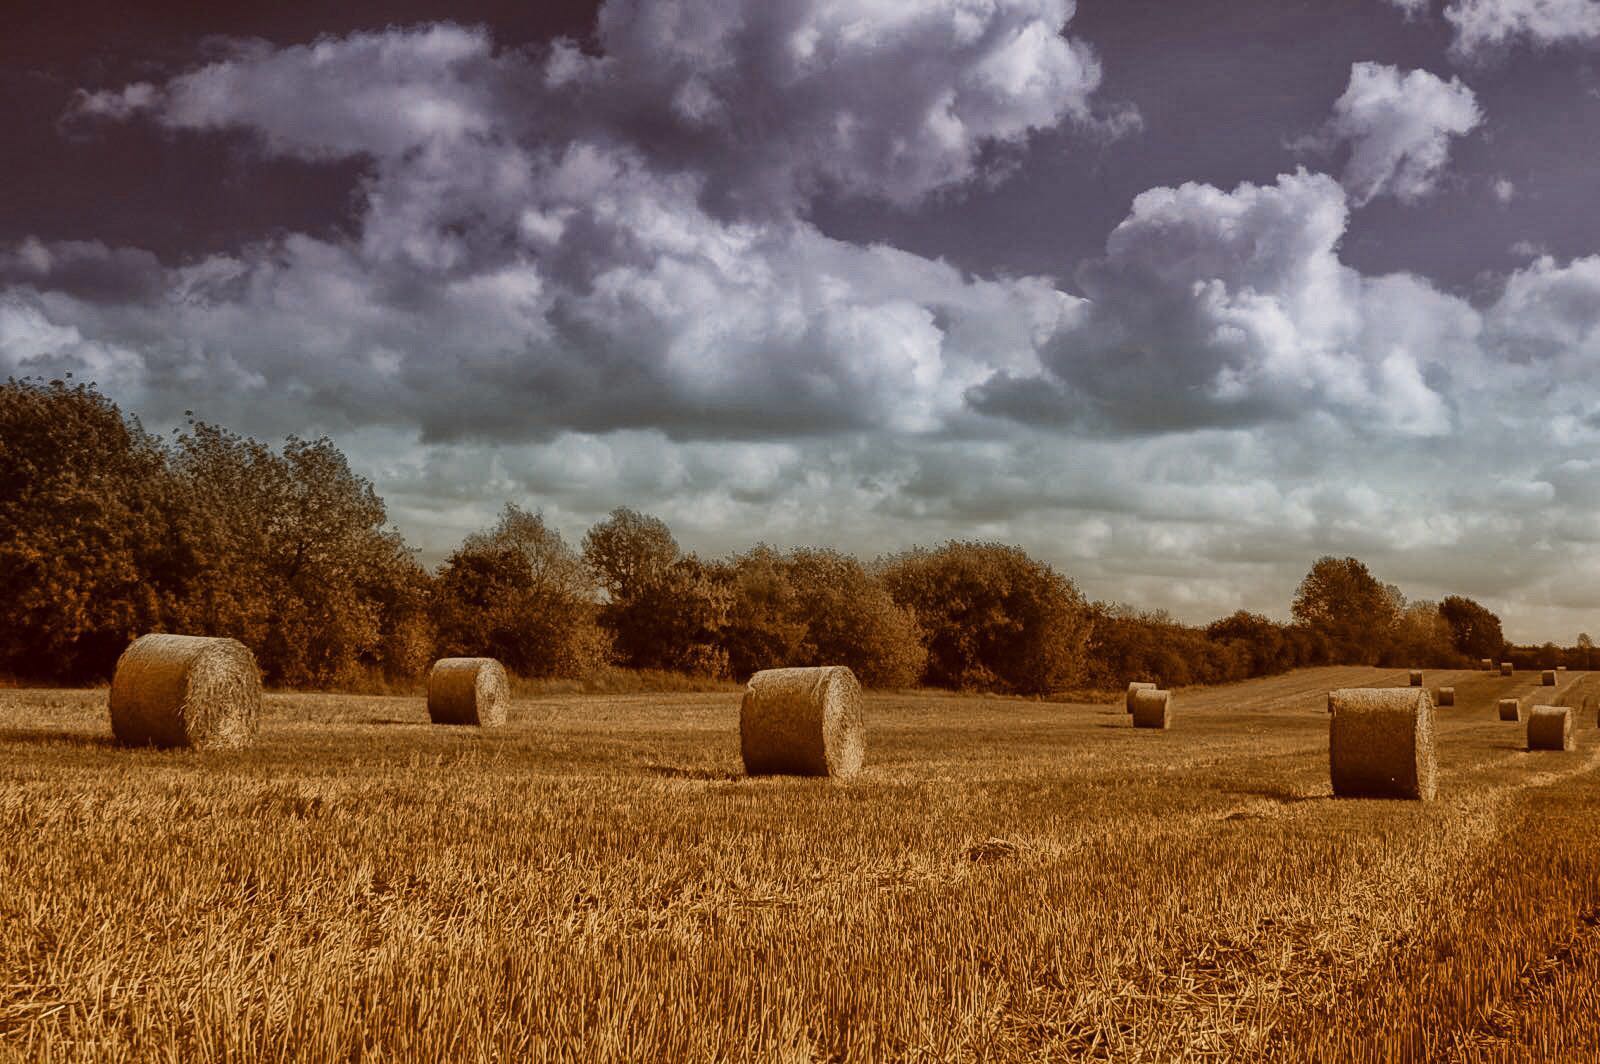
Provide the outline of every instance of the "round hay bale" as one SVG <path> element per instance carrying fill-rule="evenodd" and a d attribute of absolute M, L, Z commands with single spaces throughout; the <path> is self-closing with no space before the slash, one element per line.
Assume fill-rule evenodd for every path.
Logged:
<path fill-rule="evenodd" d="M 496 727 L 505 723 L 511 697 L 508 677 L 505 669 L 495 658 L 440 658 L 430 669 L 427 684 L 427 703 L 430 720 L 436 724 Z"/>
<path fill-rule="evenodd" d="M 1342 689 L 1329 693 L 1334 710 L 1330 720 L 1329 754 L 1330 774 L 1336 797 L 1384 797 L 1432 800 L 1436 795 L 1437 770 L 1432 700 L 1425 690 L 1410 688 Z"/>
<path fill-rule="evenodd" d="M 1494 667 L 1493 659 L 1487 658 L 1480 660 L 1480 666 L 1482 670 L 1488 672 L 1493 671 Z"/>
<path fill-rule="evenodd" d="M 1411 670 L 1409 674 L 1409 682 L 1411 687 L 1419 687 L 1423 686 L 1423 672 L 1420 670 Z"/>
<path fill-rule="evenodd" d="M 1529 711 L 1527 727 L 1527 750 L 1555 750 L 1570 751 L 1574 748 L 1572 729 L 1571 710 L 1567 707 L 1536 705 Z"/>
<path fill-rule="evenodd" d="M 1158 690 L 1158 684 L 1147 682 L 1130 682 L 1126 694 L 1125 700 L 1126 712 L 1131 715 L 1134 710 L 1134 696 L 1137 690 Z"/>
<path fill-rule="evenodd" d="M 150 633 L 133 641 L 118 660 L 109 694 L 109 710 L 113 734 L 121 744 L 208 749 L 243 748 L 253 743 L 259 728 L 262 697 L 259 671 L 250 650 L 234 639 Z"/>
<path fill-rule="evenodd" d="M 1564 671 L 1568 671 L 1568 666 L 1564 665 L 1561 665 L 1556 668 L 1558 672 Z"/>
<path fill-rule="evenodd" d="M 740 706 L 740 744 L 745 770 L 748 775 L 783 774 L 851 778 L 861 770 L 865 755 L 865 727 L 861 687 L 851 669 L 841 666 L 762 670 L 750 678 Z"/>
<path fill-rule="evenodd" d="M 1541 678 L 1541 682 L 1542 686 L 1555 686 L 1556 682 L 1556 671 L 1547 669 L 1542 671 Z"/>
<path fill-rule="evenodd" d="M 1513 675 L 1514 667 L 1512 662 L 1500 662 L 1500 673 L 1502 677 L 1509 677 Z"/>
<path fill-rule="evenodd" d="M 1454 706 L 1455 702 L 1455 692 L 1453 687 L 1439 687 L 1437 696 L 1436 703 L 1439 707 L 1449 706 Z"/>
<path fill-rule="evenodd" d="M 1155 689 L 1142 689 L 1132 692 L 1132 723 L 1135 728 L 1144 728 L 1169 729 L 1171 724 L 1171 692 Z"/>
<path fill-rule="evenodd" d="M 1522 718 L 1520 698 L 1503 698 L 1498 701 L 1498 712 L 1500 721 L 1520 722 Z"/>

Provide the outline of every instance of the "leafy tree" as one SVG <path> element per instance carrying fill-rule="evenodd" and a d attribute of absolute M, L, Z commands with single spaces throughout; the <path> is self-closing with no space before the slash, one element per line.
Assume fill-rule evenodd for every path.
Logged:
<path fill-rule="evenodd" d="M 925 678 L 933 684 L 956 688 L 998 689 L 1023 693 L 1044 693 L 1069 686 L 1082 675 L 1091 620 L 1087 606 L 1072 581 L 1015 547 L 984 542 L 951 542 L 935 550 L 918 549 L 890 558 L 882 566 L 882 579 L 895 601 L 911 611 L 922 633 L 928 656 Z"/>
<path fill-rule="evenodd" d="M 496 656 L 511 670 L 530 676 L 579 676 L 604 663 L 610 649 L 608 640 L 596 623 L 595 585 L 580 556 L 540 516 L 508 503 L 494 529 L 472 534 L 450 555 L 437 576 L 436 594 L 440 649 L 445 655 Z"/>
<path fill-rule="evenodd" d="M 728 652 L 720 641 L 727 624 L 732 593 L 723 574 L 690 553 L 631 586 L 628 600 L 610 603 L 602 613 L 615 637 L 617 655 L 632 667 L 675 670 L 697 675 L 724 676 L 728 669 Z"/>
<path fill-rule="evenodd" d="M 1500 620 L 1497 615 L 1470 598 L 1452 595 L 1440 600 L 1438 613 L 1450 629 L 1452 646 L 1461 654 L 1470 659 L 1477 660 L 1489 658 L 1498 662 L 1505 644 Z"/>
<path fill-rule="evenodd" d="M 731 593 L 728 621 L 722 637 L 728 654 L 730 675 L 742 680 L 764 668 L 804 663 L 802 645 L 808 626 L 800 614 L 798 599 L 786 562 L 778 552 L 763 544 L 733 558 L 726 566 L 726 578 Z"/>
<path fill-rule="evenodd" d="M 1397 589 L 1382 584 L 1374 578 L 1363 563 L 1352 557 L 1342 559 L 1326 556 L 1316 561 L 1296 591 L 1292 609 L 1295 620 L 1326 640 L 1333 661 L 1348 664 L 1377 664 L 1398 620 L 1403 601 Z"/>
<path fill-rule="evenodd" d="M 1386 665 L 1444 667 L 1459 666 L 1462 662 L 1462 657 L 1453 644 L 1451 627 L 1442 615 L 1438 605 L 1430 601 L 1419 601 L 1407 605 L 1402 611 L 1380 660 Z"/>
<path fill-rule="evenodd" d="M 162 589 L 156 578 L 176 568 L 167 534 L 172 500 L 160 445 L 91 385 L 9 379 L 0 386 L 0 597 L 8 612 L 0 645 L 0 670 L 17 675 L 64 681 L 107 677 L 129 639 L 160 624 L 163 611 Z"/>
<path fill-rule="evenodd" d="M 785 560 L 784 569 L 793 592 L 796 618 L 804 630 L 797 649 L 797 664 L 841 664 L 849 666 L 865 686 L 883 688 L 910 687 L 919 681 L 928 658 L 913 613 L 897 604 L 885 587 L 868 574 L 857 559 L 833 550 L 803 549 L 794 551 Z"/>
<path fill-rule="evenodd" d="M 584 560 L 613 603 L 625 603 L 665 576 L 667 569 L 680 557 L 680 549 L 666 524 L 659 519 L 624 507 L 613 510 L 607 519 L 596 524 L 585 535 L 582 546 Z"/>
<path fill-rule="evenodd" d="M 173 613 L 184 629 L 236 636 L 253 648 L 268 681 L 290 685 L 328 685 L 348 678 L 364 668 L 384 667 L 413 675 L 420 660 L 416 643 L 425 628 L 423 606 L 427 578 L 397 532 L 387 527 L 387 511 L 370 482 L 352 472 L 345 457 L 328 439 L 304 440 L 291 436 L 280 453 L 257 441 L 205 423 L 195 423 L 175 441 L 171 464 L 183 520 L 175 535 L 190 566 L 174 592 Z"/>

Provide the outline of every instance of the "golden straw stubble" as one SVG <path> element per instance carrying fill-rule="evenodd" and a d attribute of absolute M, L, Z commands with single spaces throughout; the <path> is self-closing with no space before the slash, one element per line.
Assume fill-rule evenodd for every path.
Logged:
<path fill-rule="evenodd" d="M 262 700 L 260 674 L 252 654 L 243 644 L 233 639 L 158 633 L 140 636 L 120 655 L 108 698 L 112 733 L 122 744 L 203 749 L 230 749 L 248 747 L 259 731 Z"/>

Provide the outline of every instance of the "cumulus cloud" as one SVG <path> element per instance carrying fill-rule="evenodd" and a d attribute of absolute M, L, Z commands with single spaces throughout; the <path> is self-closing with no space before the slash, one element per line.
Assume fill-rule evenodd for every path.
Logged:
<path fill-rule="evenodd" d="M 1449 404 L 1435 382 L 1470 344 L 1475 325 L 1470 309 L 1409 276 L 1366 278 L 1340 261 L 1336 250 L 1349 218 L 1345 192 L 1330 177 L 1301 170 L 1265 186 L 1245 183 L 1230 192 L 1196 183 L 1144 192 L 1108 239 L 1106 255 L 1082 271 L 1088 306 L 1049 343 L 1042 357 L 1049 374 L 1042 382 L 1001 373 L 972 392 L 978 408 L 1031 420 L 1087 420 L 1152 432 L 1297 420 L 1311 410 L 1331 410 L 1347 421 L 1404 436 L 1440 435 L 1453 427 Z"/>
<path fill-rule="evenodd" d="M 1372 62 L 1353 64 L 1349 84 L 1334 106 L 1334 114 L 1318 139 L 1326 146 L 1348 144 L 1349 154 L 1341 180 L 1358 207 L 1381 195 L 1391 195 L 1403 202 L 1416 202 L 1434 191 L 1448 164 L 1450 138 L 1470 133 L 1483 119 L 1473 91 L 1454 77 L 1447 82 L 1422 69 L 1402 73 L 1397 67 Z"/>
<path fill-rule="evenodd" d="M 1430 0 L 1387 0 L 1385 1 L 1403 12 L 1407 20 L 1418 18 L 1428 13 L 1430 6 Z"/>
<path fill-rule="evenodd" d="M 1600 40 L 1600 3 L 1595 0 L 1452 0 L 1444 10 L 1444 16 L 1455 32 L 1451 50 L 1460 57 L 1472 57 L 1522 44 L 1541 47 L 1563 44 L 1591 44 Z"/>

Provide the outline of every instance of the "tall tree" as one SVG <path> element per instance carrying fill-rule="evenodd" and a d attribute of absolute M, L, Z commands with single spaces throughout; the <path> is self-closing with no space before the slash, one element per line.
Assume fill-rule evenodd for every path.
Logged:
<path fill-rule="evenodd" d="M 582 548 L 584 560 L 612 601 L 625 602 L 662 577 L 680 555 L 680 549 L 666 524 L 658 518 L 622 506 L 612 511 L 608 518 L 592 526 L 584 537 Z"/>
<path fill-rule="evenodd" d="M 436 588 L 440 647 L 446 655 L 495 656 L 513 671 L 532 676 L 578 676 L 603 663 L 609 655 L 609 642 L 596 624 L 596 587 L 583 561 L 540 516 L 508 503 L 494 529 L 470 535 L 440 568 Z"/>
<path fill-rule="evenodd" d="M 1501 622 L 1497 615 L 1469 597 L 1452 595 L 1444 598 L 1439 604 L 1439 613 L 1450 629 L 1452 643 L 1456 650 L 1473 660 L 1488 658 L 1498 661 L 1505 645 Z"/>
<path fill-rule="evenodd" d="M 1326 556 L 1316 561 L 1297 589 L 1292 607 L 1294 620 L 1326 639 L 1333 661 L 1349 664 L 1377 664 L 1399 617 L 1404 602 L 1397 590 L 1376 580 L 1363 563 L 1353 557 L 1339 558 Z"/>
<path fill-rule="evenodd" d="M 171 492 L 160 444 L 90 385 L 10 378 L 0 385 L 0 601 L 5 602 L 6 620 L 0 640 L 0 672 L 52 680 L 83 680 L 108 677 L 118 655 L 132 637 L 159 624 L 163 613 L 162 589 L 153 577 L 175 569 L 167 529 L 171 519 Z"/>

